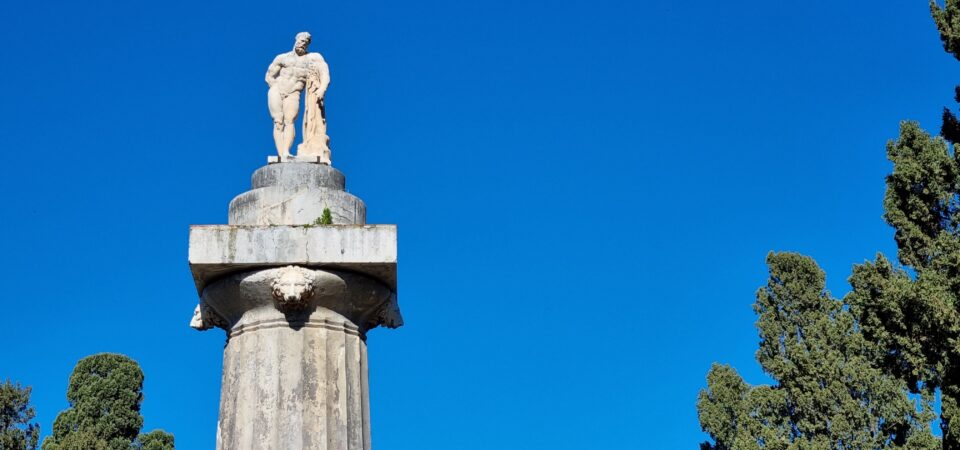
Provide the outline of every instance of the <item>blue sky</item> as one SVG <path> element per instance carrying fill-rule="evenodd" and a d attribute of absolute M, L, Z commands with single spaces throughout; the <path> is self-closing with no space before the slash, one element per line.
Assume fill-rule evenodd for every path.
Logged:
<path fill-rule="evenodd" d="M 9 2 L 0 7 L 0 87 L 0 147 L 4 149 L 0 233 L 4 349 L 0 357 L 0 376 L 30 384 L 44 436 L 63 408 L 68 374 L 79 358 L 107 350 L 138 359 L 145 372 L 145 429 L 163 428 L 175 434 L 179 450 L 214 448 L 224 332 L 198 333 L 187 326 L 197 299 L 186 260 L 188 225 L 225 223 L 228 201 L 249 188 L 249 175 L 274 152 L 263 74 L 275 54 L 290 50 L 295 32 L 308 30 L 332 69 L 327 111 L 335 167 L 347 174 L 349 190 L 367 202 L 369 223 L 397 223 L 400 235 L 399 298 L 407 325 L 398 330 L 373 330 L 369 337 L 373 442 L 377 449 L 692 449 L 703 440 L 694 403 L 712 361 L 731 363 L 753 384 L 767 381 L 753 358 L 757 342 L 752 294 L 765 280 L 764 256 L 771 250 L 795 250 L 817 258 L 835 295 L 845 294 L 851 266 L 881 251 L 894 255 L 892 232 L 882 221 L 883 178 L 890 168 L 883 151 L 902 119 L 915 119 L 934 132 L 957 83 L 957 62 L 942 51 L 925 1 L 773 2 L 534 1 L 290 2 L 170 2 Z"/>

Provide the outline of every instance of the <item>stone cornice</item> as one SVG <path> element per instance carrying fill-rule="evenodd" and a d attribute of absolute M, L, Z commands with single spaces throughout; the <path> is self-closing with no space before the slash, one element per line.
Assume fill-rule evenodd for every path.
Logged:
<path fill-rule="evenodd" d="M 312 268 L 342 269 L 360 273 L 378 280 L 395 292 L 397 288 L 397 229 L 395 225 L 252 226 L 231 225 L 195 225 L 190 228 L 189 262 L 198 294 L 202 294 L 206 285 L 219 278 L 235 273 L 254 269 L 294 265 Z"/>

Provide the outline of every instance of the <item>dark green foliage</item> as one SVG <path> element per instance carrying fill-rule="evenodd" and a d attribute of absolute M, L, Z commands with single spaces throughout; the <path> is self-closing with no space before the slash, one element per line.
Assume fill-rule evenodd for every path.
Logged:
<path fill-rule="evenodd" d="M 115 354 L 98 354 L 80 360 L 70 378 L 67 395 L 71 407 L 59 414 L 54 423 L 53 435 L 44 442 L 43 450 L 66 450 L 83 446 L 103 447 L 113 450 L 126 450 L 137 436 L 144 420 L 140 414 L 142 394 L 143 373 L 136 362 L 124 356 Z"/>
<path fill-rule="evenodd" d="M 930 0 L 930 7 L 933 18 L 945 50 L 956 58 L 960 60 L 960 0 L 947 0 L 942 9 L 935 0 Z M 941 136 L 951 143 L 960 143 L 960 121 L 948 108 L 944 108 L 942 116 Z M 954 99 L 960 104 L 960 86 L 956 86 Z"/>
<path fill-rule="evenodd" d="M 930 0 L 930 7 L 933 18 L 940 35 L 944 50 L 960 59 L 960 28 L 960 0 L 947 0 L 943 8 L 940 7 L 935 0 Z"/>
<path fill-rule="evenodd" d="M 730 366 L 714 365 L 708 374 L 708 388 L 700 393 L 698 407 L 701 425 L 715 442 L 702 444 L 702 449 L 886 449 L 890 448 L 939 449 L 939 441 L 929 432 L 929 398 L 919 406 L 906 395 L 905 383 L 879 369 L 875 363 L 880 356 L 858 330 L 853 315 L 825 290 L 825 275 L 812 259 L 793 253 L 771 253 L 767 258 L 770 274 L 767 285 L 757 292 L 754 308 L 759 317 L 757 325 L 761 339 L 757 358 L 765 372 L 777 382 L 772 386 L 748 386 Z"/>
<path fill-rule="evenodd" d="M 888 156 L 895 166 L 887 179 L 887 190 L 884 203 L 886 221 L 894 228 L 900 262 L 909 267 L 910 271 L 896 267 L 881 254 L 874 261 L 856 266 L 850 280 L 853 290 L 845 299 L 860 322 L 864 335 L 878 345 L 884 356 L 883 365 L 886 371 L 906 381 L 912 391 L 931 397 L 938 388 L 942 396 L 941 421 L 944 449 L 960 449 L 960 310 L 960 168 L 960 164 L 943 139 L 929 135 L 912 122 L 901 124 L 900 138 L 888 144 Z"/>
<path fill-rule="evenodd" d="M 960 143 L 960 121 L 946 106 L 943 110 L 942 117 L 941 136 L 952 144 Z M 954 100 L 960 104 L 960 85 L 954 87 L 955 90 Z"/>
<path fill-rule="evenodd" d="M 123 355 L 103 353 L 84 358 L 78 362 L 70 378 L 67 394 L 70 408 L 60 413 L 53 424 L 53 435 L 43 441 L 43 450 L 127 450 L 139 448 L 140 443 L 136 441 L 143 423 L 140 411 L 142 399 L 143 372 L 135 361 Z M 172 435 L 169 441 L 172 449 Z"/>
<path fill-rule="evenodd" d="M 960 142 L 960 122 L 954 114 L 949 109 L 945 107 L 942 114 L 942 118 L 941 135 L 948 141 L 952 143 L 956 143 Z"/>
<path fill-rule="evenodd" d="M 19 383 L 15 384 L 8 380 L 0 385 L 0 450 L 33 450 L 38 448 L 39 434 L 39 425 L 33 422 L 35 415 L 34 407 L 29 406 L 31 387 L 21 387 Z"/>
<path fill-rule="evenodd" d="M 844 299 L 849 308 L 813 306 L 814 291 L 823 288 L 811 270 L 790 270 L 779 275 L 771 263 L 771 280 L 779 280 L 766 288 L 773 296 L 758 295 L 757 308 L 762 340 L 758 357 L 764 368 L 779 384 L 773 387 L 748 387 L 730 367 L 714 366 L 708 377 L 708 390 L 702 393 L 699 404 L 702 426 L 715 438 L 716 445 L 704 444 L 702 448 L 733 449 L 765 448 L 937 448 L 960 450 L 960 162 L 949 144 L 960 144 L 960 120 L 945 107 L 940 137 L 932 137 L 913 122 L 902 122 L 899 138 L 887 145 L 887 154 L 894 167 L 886 182 L 885 219 L 894 229 L 901 269 L 881 254 L 874 261 L 855 266 L 850 282 L 853 289 Z M 945 50 L 960 60 L 960 0 L 947 0 L 943 7 L 930 0 L 931 11 Z M 932 419 L 931 402 L 939 390 L 941 397 L 940 424 L 943 438 L 938 441 L 921 426 Z M 851 440 L 834 441 L 836 423 L 871 432 Z M 920 399 L 920 409 L 904 412 L 904 388 Z M 848 408 L 850 399 L 857 398 L 869 414 L 857 416 Z M 822 392 L 833 392 L 836 404 L 811 389 L 819 386 Z M 806 306 L 795 310 L 792 298 L 807 298 Z M 960 104 L 960 86 L 955 87 L 955 100 Z M 849 388 L 845 392 L 833 390 L 838 384 Z"/>
<path fill-rule="evenodd" d="M 148 433 L 142 434 L 137 438 L 137 450 L 174 450 L 174 438 L 172 434 L 167 433 L 162 430 L 155 430 Z"/>
<path fill-rule="evenodd" d="M 45 439 L 43 445 L 44 450 L 50 449 L 59 450 L 111 450 L 119 448 L 129 448 L 127 447 L 119 447 L 111 446 L 109 442 L 100 438 L 90 431 L 75 431 L 65 436 L 56 443 L 52 442 L 51 436 Z"/>
<path fill-rule="evenodd" d="M 931 12 L 945 50 L 956 58 L 960 60 L 960 0 L 948 0 L 942 9 L 935 0 L 930 0 Z M 941 136 L 951 143 L 960 143 L 960 121 L 948 108 L 944 108 L 942 116 Z M 955 101 L 960 102 L 960 86 L 955 86 Z"/>
<path fill-rule="evenodd" d="M 903 122 L 901 127 L 899 140 L 888 143 L 887 155 L 894 165 L 893 171 L 887 178 L 887 190 L 884 201 L 885 219 L 894 229 L 901 262 L 918 269 L 924 268 L 939 258 L 944 246 L 957 241 L 957 228 L 960 223 L 960 204 L 957 197 L 957 184 L 960 179 L 960 167 L 943 139 L 931 137 L 914 122 Z"/>

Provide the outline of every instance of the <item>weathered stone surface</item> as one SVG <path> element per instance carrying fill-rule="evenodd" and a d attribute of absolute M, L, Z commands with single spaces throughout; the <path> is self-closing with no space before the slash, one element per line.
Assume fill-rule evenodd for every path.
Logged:
<path fill-rule="evenodd" d="M 252 177 L 253 189 L 237 196 L 230 202 L 228 223 L 232 225 L 306 225 L 315 223 L 323 214 L 324 209 L 330 209 L 334 224 L 365 224 L 366 208 L 362 200 L 345 191 L 345 179 L 342 173 L 326 165 L 299 163 L 269 164 L 257 170 Z"/>
<path fill-rule="evenodd" d="M 189 261 L 198 292 L 202 293 L 206 284 L 219 277 L 230 273 L 257 268 L 296 265 L 308 267 L 343 269 L 365 274 L 380 281 L 395 291 L 397 286 L 397 230 L 396 225 L 271 226 L 194 225 L 190 229 Z"/>
<path fill-rule="evenodd" d="M 395 301 L 392 291 L 380 282 L 355 273 L 288 267 L 241 272 L 221 279 L 205 288 L 200 307 L 215 310 L 228 329 L 228 341 L 225 350 L 217 449 L 370 449 L 368 383 L 365 333 Z M 282 311 L 276 307 L 277 284 L 293 273 L 309 280 L 292 282 L 305 304 L 300 309 Z"/>
<path fill-rule="evenodd" d="M 212 282 L 204 290 L 200 300 L 201 311 L 206 310 L 216 314 L 215 325 L 231 332 L 241 327 L 251 327 L 263 320 L 281 317 L 293 326 L 306 322 L 319 309 L 325 309 L 335 312 L 349 322 L 354 330 L 362 334 L 371 328 L 382 325 L 395 328 L 403 323 L 396 306 L 396 297 L 391 289 L 380 281 L 364 275 L 346 271 L 314 269 L 296 266 L 286 266 L 235 273 Z M 288 308 L 286 304 L 291 299 L 278 299 L 278 292 L 282 295 L 290 292 L 278 286 L 289 282 L 289 275 L 296 273 L 303 279 L 289 283 L 307 288 L 296 294 L 297 308 Z M 396 322 L 386 323 L 383 318 Z"/>
<path fill-rule="evenodd" d="M 314 319 L 318 326 L 296 329 L 288 326 L 265 323 L 263 329 L 233 334 L 224 350 L 220 413 L 217 438 L 217 450 L 288 450 L 292 449 L 371 450 L 368 387 L 367 344 L 357 333 L 335 317 L 322 319 L 319 313 Z"/>
<path fill-rule="evenodd" d="M 330 209 L 334 224 L 350 224 L 361 225 L 365 223 L 366 211 L 364 203 L 358 198 L 344 191 L 321 188 L 292 191 L 279 187 L 272 186 L 252 190 L 237 196 L 230 204 L 228 223 L 232 225 L 307 225 L 312 224 L 323 215 L 323 209 Z"/>
<path fill-rule="evenodd" d="M 305 163 L 290 163 L 286 164 L 272 164 L 262 167 L 255 171 L 251 178 L 252 189 L 274 186 L 279 186 L 292 190 L 318 188 L 324 188 L 338 190 L 344 190 L 346 185 L 344 174 L 331 166 Z"/>

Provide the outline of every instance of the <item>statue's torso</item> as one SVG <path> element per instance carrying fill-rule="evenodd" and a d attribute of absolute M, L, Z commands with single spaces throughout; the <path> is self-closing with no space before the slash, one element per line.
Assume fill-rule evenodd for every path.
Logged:
<path fill-rule="evenodd" d="M 281 67 L 273 87 L 285 93 L 291 93 L 297 91 L 302 91 L 309 76 L 317 71 L 323 69 L 323 59 L 318 53 L 308 53 L 304 55 L 298 55 L 294 52 L 288 52 L 278 56 L 277 62 Z"/>

